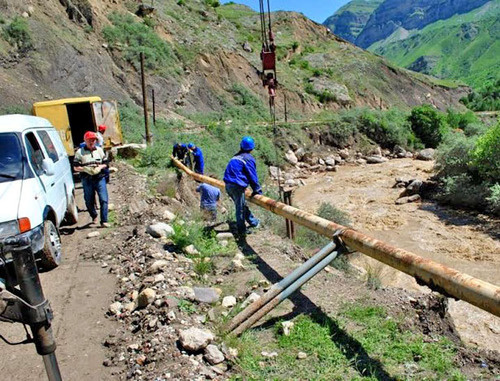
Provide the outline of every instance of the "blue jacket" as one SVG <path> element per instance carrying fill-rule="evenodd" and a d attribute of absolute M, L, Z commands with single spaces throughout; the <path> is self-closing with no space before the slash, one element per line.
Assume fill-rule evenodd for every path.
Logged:
<path fill-rule="evenodd" d="M 249 184 L 255 193 L 262 193 L 261 186 L 260 186 L 256 170 L 256 163 L 254 158 L 250 153 L 242 152 L 238 152 L 229 162 L 226 168 L 223 179 L 225 183 L 234 184 L 246 188 Z"/>
<path fill-rule="evenodd" d="M 204 172 L 204 159 L 202 151 L 199 147 L 197 147 L 192 151 L 194 163 L 194 170 L 196 173 L 203 174 Z"/>
<path fill-rule="evenodd" d="M 203 183 L 197 187 L 196 192 L 200 192 L 200 207 L 203 209 L 216 210 L 217 206 L 217 201 L 220 199 L 221 193 L 219 189 L 215 187 L 208 184 Z"/>

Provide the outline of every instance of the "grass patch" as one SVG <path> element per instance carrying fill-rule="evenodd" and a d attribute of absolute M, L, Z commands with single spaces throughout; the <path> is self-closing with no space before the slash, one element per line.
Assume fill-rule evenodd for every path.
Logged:
<path fill-rule="evenodd" d="M 140 70 L 140 53 L 144 53 L 145 59 L 145 65 L 147 69 L 158 72 L 160 74 L 179 74 L 174 53 L 168 43 L 160 38 L 155 32 L 150 21 L 146 21 L 138 22 L 132 15 L 113 12 L 108 17 L 113 25 L 104 27 L 102 32 L 105 39 L 111 48 L 121 52 L 124 59 L 132 64 L 136 70 Z"/>
<path fill-rule="evenodd" d="M 28 23 L 23 17 L 16 16 L 11 22 L 3 27 L 3 35 L 9 44 L 17 48 L 20 52 L 25 52 L 33 48 L 32 38 Z"/>
<path fill-rule="evenodd" d="M 402 330 L 398 322 L 387 314 L 383 308 L 354 303 L 346 305 L 336 319 L 326 318 L 322 315 L 302 315 L 295 319 L 295 325 L 289 336 L 283 336 L 278 328 L 281 324 L 275 324 L 274 338 L 262 344 L 259 332 L 251 331 L 246 333 L 238 340 L 232 344 L 238 347 L 240 355 L 236 363 L 238 374 L 232 379 L 277 380 L 296 380 L 300 379 L 329 380 L 376 380 L 383 376 L 398 379 L 447 380 L 465 380 L 464 376 L 457 370 L 453 360 L 456 352 L 454 345 L 448 339 L 442 338 L 434 342 L 427 342 L 423 335 Z M 261 356 L 262 351 L 277 351 L 279 356 L 271 359 Z M 297 360 L 298 351 L 304 352 L 309 356 L 304 360 Z"/>

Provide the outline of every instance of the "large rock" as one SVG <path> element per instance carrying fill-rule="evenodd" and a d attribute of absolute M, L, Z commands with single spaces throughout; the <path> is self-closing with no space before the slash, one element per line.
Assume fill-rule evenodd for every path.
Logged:
<path fill-rule="evenodd" d="M 365 158 L 365 159 L 368 164 L 375 164 L 387 162 L 388 160 L 387 158 L 380 156 L 369 156 Z"/>
<path fill-rule="evenodd" d="M 214 303 L 218 301 L 220 297 L 220 290 L 214 288 L 198 287 L 194 287 L 193 290 L 194 292 L 194 296 L 195 300 L 201 303 Z"/>
<path fill-rule="evenodd" d="M 285 155 L 286 160 L 290 163 L 290 164 L 295 165 L 298 163 L 298 160 L 295 154 L 292 150 L 288 150 Z"/>
<path fill-rule="evenodd" d="M 277 179 L 279 175 L 280 171 L 278 167 L 272 166 L 270 166 L 269 169 L 269 173 L 273 179 Z"/>
<path fill-rule="evenodd" d="M 348 149 L 346 148 L 339 150 L 338 153 L 341 158 L 344 159 L 344 160 L 349 158 L 350 154 Z"/>
<path fill-rule="evenodd" d="M 302 147 L 299 148 L 294 152 L 296 156 L 299 159 L 297 160 L 302 160 L 303 156 L 304 158 L 305 153 L 306 153 L 304 148 Z"/>
<path fill-rule="evenodd" d="M 399 158 L 405 158 L 407 153 L 407 151 L 402 147 L 398 145 L 395 145 L 393 151 L 394 155 Z"/>
<path fill-rule="evenodd" d="M 122 303 L 118 302 L 113 302 L 109 307 L 109 312 L 114 315 L 116 315 L 120 314 L 123 307 Z"/>
<path fill-rule="evenodd" d="M 156 293 L 153 289 L 149 288 L 146 288 L 140 292 L 138 298 L 137 303 L 140 308 L 144 308 L 150 304 L 154 301 L 156 297 Z"/>
<path fill-rule="evenodd" d="M 334 167 L 336 165 L 336 161 L 334 157 L 333 156 L 329 156 L 324 160 L 326 165 L 329 166 Z"/>
<path fill-rule="evenodd" d="M 137 157 L 142 150 L 146 149 L 147 145 L 145 144 L 138 144 L 132 143 L 116 147 L 117 153 L 118 156 L 124 158 L 128 159 Z"/>
<path fill-rule="evenodd" d="M 184 248 L 184 252 L 189 255 L 194 255 L 192 256 L 198 255 L 200 254 L 198 250 L 196 249 L 194 245 L 191 244 Z"/>
<path fill-rule="evenodd" d="M 209 331 L 192 327 L 191 328 L 181 331 L 179 338 L 181 346 L 185 349 L 191 351 L 199 351 L 207 347 L 215 338 L 213 334 Z"/>
<path fill-rule="evenodd" d="M 419 193 L 423 183 L 421 180 L 415 179 L 406 187 L 406 194 L 410 196 L 410 195 L 414 195 Z"/>
<path fill-rule="evenodd" d="M 333 101 L 339 104 L 344 105 L 348 105 L 352 103 L 352 99 L 349 95 L 348 88 L 343 84 L 339 84 L 328 78 L 323 76 L 321 77 L 314 77 L 309 79 L 308 81 L 311 85 L 314 92 L 317 94 L 329 95 L 327 102 L 328 101 Z"/>
<path fill-rule="evenodd" d="M 217 346 L 213 344 L 209 344 L 205 349 L 204 357 L 211 365 L 215 365 L 220 363 L 224 361 L 225 358 L 223 353 L 221 352 Z"/>
<path fill-rule="evenodd" d="M 235 306 L 237 302 L 236 298 L 233 296 L 228 296 L 224 297 L 222 302 L 222 306 L 226 308 L 231 308 Z"/>
<path fill-rule="evenodd" d="M 176 219 L 176 215 L 167 209 L 163 211 L 162 218 L 168 222 L 171 222 Z"/>
<path fill-rule="evenodd" d="M 242 46 L 243 50 L 247 52 L 252 52 L 253 50 L 249 42 L 247 40 Z"/>
<path fill-rule="evenodd" d="M 151 273 L 156 273 L 160 271 L 169 264 L 169 261 L 165 260 L 157 260 L 150 266 L 149 271 Z"/>
<path fill-rule="evenodd" d="M 174 230 L 171 226 L 167 224 L 162 222 L 158 222 L 147 227 L 146 232 L 155 238 L 168 237 L 174 234 Z"/>
<path fill-rule="evenodd" d="M 245 300 L 242 304 L 241 307 L 242 309 L 246 308 L 246 307 L 254 302 L 260 298 L 260 297 L 261 296 L 256 293 L 251 293 Z"/>
<path fill-rule="evenodd" d="M 427 148 L 418 152 L 416 159 L 418 160 L 429 161 L 434 160 L 435 152 L 435 150 L 431 148 Z"/>

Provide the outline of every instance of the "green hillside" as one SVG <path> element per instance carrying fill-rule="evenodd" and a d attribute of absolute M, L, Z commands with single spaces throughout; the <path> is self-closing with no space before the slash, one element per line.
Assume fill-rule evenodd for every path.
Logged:
<path fill-rule="evenodd" d="M 410 32 L 407 38 L 401 40 L 401 31 L 396 31 L 400 36 L 391 36 L 370 46 L 369 50 L 382 55 L 398 65 L 441 78 L 449 78 L 461 80 L 474 87 L 481 87 L 486 83 L 499 78 L 500 72 L 500 0 L 496 0 L 487 3 L 483 6 L 463 15 L 457 15 L 446 20 L 442 20 L 427 26 L 421 30 Z"/>

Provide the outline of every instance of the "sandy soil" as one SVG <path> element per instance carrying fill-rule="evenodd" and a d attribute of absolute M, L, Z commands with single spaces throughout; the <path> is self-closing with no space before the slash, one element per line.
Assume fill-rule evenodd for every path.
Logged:
<path fill-rule="evenodd" d="M 97 263 L 83 259 L 83 253 L 88 250 L 89 240 L 85 238 L 89 232 L 95 230 L 86 225 L 91 220 L 86 212 L 81 212 L 78 228 L 61 228 L 64 255 L 62 264 L 56 269 L 40 275 L 45 295 L 49 300 L 54 311 L 53 329 L 58 347 L 56 352 L 63 379 L 68 380 L 105 380 L 114 379 L 112 375 L 113 369 L 104 367 L 105 349 L 102 344 L 109 334 L 116 330 L 117 324 L 105 318 L 104 314 L 114 294 L 116 279 Z M 14 380 L 47 380 L 41 356 L 37 355 L 34 345 L 9 346 L 0 341 L 1 354 L 0 361 L 0 379 L 7 381 Z M 21 324 L 0 323 L 0 334 L 14 342 L 23 340 L 25 335 Z M 79 209 L 84 209 L 81 185 L 77 184 L 77 200 Z M 111 201 L 115 198 L 117 185 L 112 183 L 109 188 Z M 98 229 L 103 234 L 104 230 Z"/>
<path fill-rule="evenodd" d="M 394 204 L 402 190 L 393 188 L 396 177 L 410 177 L 424 180 L 432 175 L 433 162 L 426 162 L 403 159 L 375 165 L 357 166 L 343 166 L 335 174 L 316 174 L 307 180 L 307 185 L 297 189 L 294 195 L 294 204 L 303 209 L 314 212 L 322 202 L 328 202 L 349 214 L 353 227 L 374 237 L 387 242 L 494 284 L 500 284 L 500 221 L 475 213 L 461 212 L 429 202 L 422 202 L 400 205 Z M 451 302 L 450 311 L 464 341 L 500 350 L 500 319 L 462 302 Z M 377 273 L 383 284 L 426 292 L 430 290 L 420 287 L 411 277 L 360 254 L 353 262 L 371 271 Z"/>

